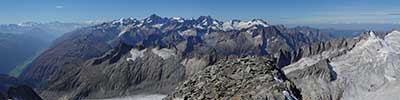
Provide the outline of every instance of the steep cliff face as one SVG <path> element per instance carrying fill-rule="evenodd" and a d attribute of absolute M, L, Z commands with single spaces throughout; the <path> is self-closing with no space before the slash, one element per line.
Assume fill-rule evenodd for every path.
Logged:
<path fill-rule="evenodd" d="M 194 99 L 198 100 L 207 99 L 275 99 L 285 99 L 292 100 L 301 99 L 300 91 L 296 87 L 293 83 L 286 79 L 286 77 L 280 70 L 275 67 L 275 63 L 272 59 L 256 57 L 252 57 L 228 57 L 223 60 L 218 61 L 215 65 L 208 66 L 203 70 L 191 77 L 180 85 L 177 88 L 174 93 L 165 98 L 166 100 L 185 99 Z"/>
<path fill-rule="evenodd" d="M 321 60 L 318 62 L 312 65 L 310 65 L 305 67 L 307 68 L 290 71 L 286 70 L 285 72 L 288 78 L 289 79 L 294 82 L 295 85 L 299 88 L 300 88 L 301 93 L 304 100 L 327 100 L 331 99 L 336 100 L 341 99 L 342 95 L 343 95 L 343 91 L 341 88 L 335 87 L 335 85 L 331 82 L 336 81 L 337 77 L 337 74 L 333 69 L 331 65 L 329 65 L 329 60 L 324 59 L 326 60 Z"/>
<path fill-rule="evenodd" d="M 293 63 L 295 63 L 299 61 L 303 58 L 313 60 L 311 59 L 316 59 L 313 61 L 316 61 L 324 59 L 330 59 L 344 54 L 349 51 L 353 49 L 357 42 L 358 43 L 362 38 L 363 37 L 359 37 L 355 38 L 340 38 L 322 42 L 318 42 L 307 45 L 305 45 L 293 51 L 280 50 L 276 57 L 278 58 L 278 66 L 281 68 Z"/>

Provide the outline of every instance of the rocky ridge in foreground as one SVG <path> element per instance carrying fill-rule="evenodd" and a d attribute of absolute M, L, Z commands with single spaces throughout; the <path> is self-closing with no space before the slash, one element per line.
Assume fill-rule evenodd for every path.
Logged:
<path fill-rule="evenodd" d="M 246 57 L 228 57 L 223 60 L 221 60 L 214 65 L 208 66 L 202 71 L 189 78 L 189 79 L 179 86 L 174 93 L 165 98 L 165 100 L 184 99 L 197 99 L 201 100 L 220 99 L 224 100 L 229 99 L 236 100 L 241 99 L 246 100 L 255 99 L 282 100 L 286 99 L 293 100 L 301 99 L 300 91 L 296 87 L 291 81 L 287 80 L 286 76 L 280 70 L 276 68 L 274 60 L 267 58 L 250 56 Z"/>

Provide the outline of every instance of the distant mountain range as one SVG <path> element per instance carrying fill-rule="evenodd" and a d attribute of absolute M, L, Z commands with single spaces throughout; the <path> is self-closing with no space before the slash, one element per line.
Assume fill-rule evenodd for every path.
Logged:
<path fill-rule="evenodd" d="M 346 30 L 371 30 L 380 31 L 384 31 L 397 30 L 395 29 L 399 30 L 400 24 L 390 24 L 372 23 L 338 23 L 336 24 L 284 24 L 287 25 L 289 27 L 303 26 L 307 26 L 320 29 L 329 29 Z"/>
<path fill-rule="evenodd" d="M 38 35 L 36 36 L 40 37 L 45 40 L 52 40 L 62 35 L 67 32 L 80 28 L 84 27 L 85 26 L 89 26 L 93 24 L 77 23 L 73 23 L 53 22 L 45 23 L 27 22 L 23 22 L 25 23 L 15 24 L 1 24 L 0 27 L 0 32 L 4 33 L 23 34 Z M 36 31 L 34 34 L 33 31 Z"/>
<path fill-rule="evenodd" d="M 25 67 L 32 60 L 43 51 L 51 44 L 53 40 L 60 36 L 64 33 L 70 31 L 83 27 L 88 26 L 88 24 L 68 23 L 55 22 L 47 23 L 43 23 L 25 22 L 27 23 L 15 24 L 6 24 L 0 25 L 0 62 L 1 60 L 0 67 L 0 73 L 5 74 L 11 74 L 16 77 Z"/>

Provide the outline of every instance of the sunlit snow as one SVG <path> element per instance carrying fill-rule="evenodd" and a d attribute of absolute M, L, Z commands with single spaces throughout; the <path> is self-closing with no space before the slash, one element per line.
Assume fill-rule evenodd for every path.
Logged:
<path fill-rule="evenodd" d="M 134 61 L 139 57 L 144 57 L 144 53 L 147 49 L 140 50 L 136 49 L 131 49 L 130 51 L 131 57 L 127 58 L 127 61 Z"/>

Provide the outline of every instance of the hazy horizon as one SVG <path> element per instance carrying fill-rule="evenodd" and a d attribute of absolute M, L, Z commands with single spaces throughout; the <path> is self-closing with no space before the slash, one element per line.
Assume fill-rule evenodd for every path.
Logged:
<path fill-rule="evenodd" d="M 136 1 L 124 0 L 113 1 L 107 0 L 87 0 L 83 1 L 71 0 L 44 0 L 40 1 L 24 0 L 4 0 L 0 5 L 0 16 L 0 24 L 7 24 L 20 23 L 29 21 L 38 22 L 50 22 L 54 21 L 67 22 L 87 22 L 92 21 L 96 22 L 109 21 L 125 17 L 144 18 L 152 14 L 156 14 L 160 16 L 167 17 L 181 16 L 187 18 L 196 18 L 199 16 L 211 16 L 216 19 L 225 21 L 234 19 L 249 20 L 257 18 L 265 20 L 269 23 L 274 24 L 341 24 L 349 23 L 370 24 L 399 24 L 398 18 L 400 15 L 399 5 L 400 1 L 390 0 L 351 0 L 353 1 L 343 0 L 328 1 L 314 0 L 302 1 L 296 0 L 289 3 L 284 1 L 270 0 L 248 0 L 244 1 L 212 0 L 172 0 L 166 1 L 158 0 L 154 1 L 134 0 Z"/>

